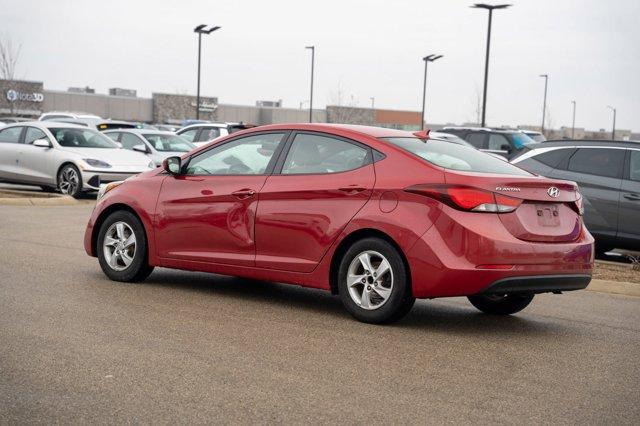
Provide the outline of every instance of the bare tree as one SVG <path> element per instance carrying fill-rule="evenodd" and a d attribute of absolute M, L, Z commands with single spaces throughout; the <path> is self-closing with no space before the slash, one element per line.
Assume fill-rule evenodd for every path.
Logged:
<path fill-rule="evenodd" d="M 16 68 L 20 55 L 21 45 L 14 47 L 12 40 L 8 37 L 4 38 L 0 38 L 0 79 L 12 81 L 16 79 Z"/>
<path fill-rule="evenodd" d="M 339 82 L 336 90 L 332 92 L 329 98 L 329 106 L 327 110 L 330 117 L 328 117 L 329 121 L 334 123 L 357 124 L 371 124 L 372 119 L 367 116 L 373 113 L 371 109 L 366 109 L 358 107 L 358 102 L 352 93 L 346 101 L 344 91 L 341 81 Z M 331 108 L 331 106 L 336 107 L 338 108 Z"/>
<path fill-rule="evenodd" d="M 470 120 L 478 125 L 480 124 L 482 108 L 482 99 L 480 89 L 476 84 L 473 97 L 471 102 L 473 109 L 473 118 Z"/>

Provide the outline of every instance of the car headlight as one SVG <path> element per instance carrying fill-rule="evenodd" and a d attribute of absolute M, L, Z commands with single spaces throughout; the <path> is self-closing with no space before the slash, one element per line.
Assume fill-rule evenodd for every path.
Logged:
<path fill-rule="evenodd" d="M 93 167 L 107 168 L 111 168 L 112 166 L 108 163 L 100 160 L 89 158 L 87 159 L 83 159 L 84 162 Z"/>
<path fill-rule="evenodd" d="M 124 181 L 114 181 L 116 182 L 111 182 L 107 184 L 101 185 L 97 195 L 97 200 L 99 200 L 105 196 L 108 192 L 115 188 L 124 183 Z"/>

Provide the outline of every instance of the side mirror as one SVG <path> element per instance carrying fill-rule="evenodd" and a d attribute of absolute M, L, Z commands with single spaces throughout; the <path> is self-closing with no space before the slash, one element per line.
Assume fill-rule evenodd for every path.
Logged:
<path fill-rule="evenodd" d="M 181 174 L 181 158 L 177 156 L 169 157 L 163 160 L 163 169 L 170 174 L 175 176 Z"/>
<path fill-rule="evenodd" d="M 148 153 L 148 151 L 146 146 L 142 144 L 140 144 L 132 147 L 132 150 L 140 152 L 146 154 Z"/>
<path fill-rule="evenodd" d="M 38 139 L 32 142 L 33 147 L 34 146 L 46 148 L 51 148 L 51 142 L 45 139 Z"/>

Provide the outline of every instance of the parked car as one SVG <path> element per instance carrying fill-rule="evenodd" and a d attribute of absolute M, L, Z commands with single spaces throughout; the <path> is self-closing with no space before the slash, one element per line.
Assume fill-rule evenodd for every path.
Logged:
<path fill-rule="evenodd" d="M 108 137 L 95 130 L 75 125 L 50 121 L 39 121 L 14 124 L 0 129 L 0 181 L 41 186 L 45 190 L 59 189 L 63 193 L 78 197 L 85 191 L 98 190 L 101 184 L 122 180 L 156 167 L 146 156 L 140 153 L 121 149 Z"/>
<path fill-rule="evenodd" d="M 89 113 L 81 112 L 57 111 L 44 112 L 39 118 L 39 121 L 43 121 L 63 119 L 101 119 L 101 117 L 97 115 Z"/>
<path fill-rule="evenodd" d="M 97 257 L 104 273 L 113 280 L 129 282 L 145 279 L 156 266 L 201 271 L 295 284 L 327 290 L 339 295 L 346 309 L 360 321 L 385 324 L 403 317 L 411 308 L 416 298 L 466 296 L 481 311 L 496 314 L 512 314 L 525 308 L 537 293 L 584 289 L 591 280 L 593 239 L 582 223 L 579 194 L 574 183 L 540 177 L 469 147 L 433 140 L 426 143 L 407 131 L 361 126 L 318 124 L 265 125 L 238 135 L 231 135 L 179 157 L 166 158 L 163 167 L 104 187 L 87 226 L 84 242 L 87 254 Z"/>
<path fill-rule="evenodd" d="M 412 133 L 417 137 L 425 141 L 430 140 L 436 140 L 448 142 L 470 147 L 475 148 L 475 147 L 466 141 L 457 136 L 452 134 L 435 131 L 428 130 L 426 131 L 420 131 Z M 486 152 L 487 154 L 499 159 L 502 161 L 509 161 L 501 155 L 492 153 L 490 152 Z"/>
<path fill-rule="evenodd" d="M 21 122 L 32 121 L 32 119 L 22 117 L 5 116 L 1 117 L 0 116 L 0 121 L 6 124 L 17 123 Z"/>
<path fill-rule="evenodd" d="M 153 126 L 162 131 L 167 131 L 175 133 L 176 132 L 180 129 L 180 126 L 169 124 L 161 124 L 155 123 L 157 124 L 153 124 Z"/>
<path fill-rule="evenodd" d="M 640 143 L 625 141 L 603 141 L 568 140 L 564 141 L 549 141 L 512 160 L 512 163 L 528 171 L 553 178 L 566 179 L 577 182 L 581 190 L 583 198 L 585 224 L 596 240 L 596 248 L 598 252 L 603 253 L 615 248 L 640 251 Z"/>
<path fill-rule="evenodd" d="M 545 136 L 540 132 L 536 131 L 522 129 L 521 132 L 523 133 L 532 139 L 536 142 L 543 142 L 547 140 Z"/>
<path fill-rule="evenodd" d="M 99 119 L 91 118 L 61 118 L 57 119 L 51 119 L 45 121 L 53 121 L 61 123 L 75 124 L 76 125 L 86 127 L 103 131 L 111 129 L 133 129 L 137 128 L 137 124 L 124 121 L 106 119 L 98 118 Z"/>
<path fill-rule="evenodd" d="M 120 143 L 123 148 L 140 152 L 146 155 L 153 161 L 156 166 L 161 166 L 162 162 L 165 158 L 181 154 L 197 147 L 183 138 L 171 132 L 166 132 L 143 129 L 122 129 L 105 131 L 104 133 L 115 141 Z"/>
<path fill-rule="evenodd" d="M 195 123 L 182 128 L 176 132 L 190 142 L 194 143 L 197 146 L 201 146 L 220 137 L 226 136 L 235 132 L 256 126 L 243 123 Z"/>
<path fill-rule="evenodd" d="M 501 155 L 508 159 L 510 159 L 528 150 L 537 143 L 519 130 L 509 130 L 485 128 L 467 127 L 444 127 L 441 131 L 456 135 L 467 141 L 475 147 L 483 151 Z"/>

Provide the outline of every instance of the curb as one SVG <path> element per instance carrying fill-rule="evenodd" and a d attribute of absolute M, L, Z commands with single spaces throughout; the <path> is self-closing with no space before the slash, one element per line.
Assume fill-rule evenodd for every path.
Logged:
<path fill-rule="evenodd" d="M 79 201 L 70 196 L 60 196 L 58 197 L 26 197 L 4 198 L 0 198 L 0 205 L 23 206 L 48 206 L 71 205 L 81 204 Z"/>
<path fill-rule="evenodd" d="M 590 291 L 631 296 L 636 297 L 640 297 L 640 284 L 636 283 L 622 282 L 605 280 L 593 279 L 585 290 Z"/>

